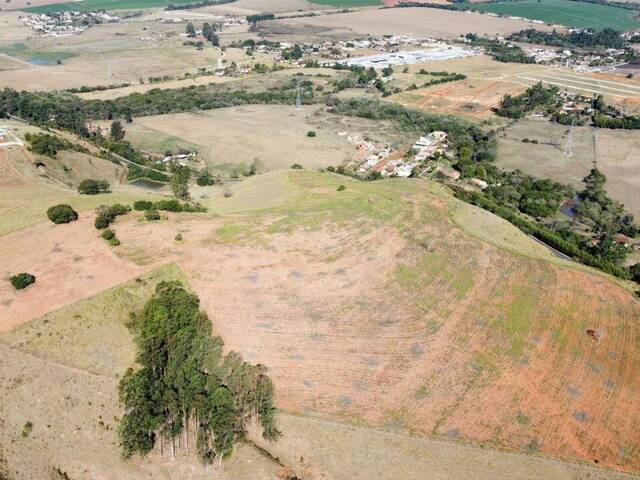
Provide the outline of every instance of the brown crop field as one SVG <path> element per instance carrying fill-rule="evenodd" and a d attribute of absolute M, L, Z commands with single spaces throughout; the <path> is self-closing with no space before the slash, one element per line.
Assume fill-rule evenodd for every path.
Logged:
<path fill-rule="evenodd" d="M 286 176 L 279 190 L 256 191 L 251 200 L 244 192 L 244 211 L 223 214 L 225 198 L 217 196 L 210 205 L 211 214 L 169 215 L 162 222 L 146 223 L 135 212 L 118 220 L 114 226 L 123 244 L 112 251 L 98 239 L 88 217 L 68 226 L 39 225 L 23 231 L 20 249 L 30 253 L 29 265 L 18 265 L 22 250 L 0 256 L 0 263 L 39 272 L 60 257 L 86 256 L 86 244 L 95 252 L 95 279 L 59 272 L 54 284 L 45 276 L 24 293 L 36 297 L 38 309 L 26 308 L 17 296 L 9 306 L 22 323 L 82 297 L 87 284 L 101 288 L 170 262 L 179 266 L 227 347 L 249 360 L 267 365 L 276 386 L 276 402 L 280 409 L 404 433 L 470 441 L 481 445 L 574 459 L 627 469 L 639 469 L 636 412 L 618 407 L 635 402 L 640 357 L 636 349 L 640 308 L 632 294 L 605 276 L 554 258 L 551 254 L 503 221 L 481 223 L 492 231 L 475 237 L 477 209 L 452 199 L 443 188 L 423 181 L 356 182 L 344 177 L 306 172 L 274 172 L 270 176 Z M 100 258 L 116 254 L 117 274 L 104 269 Z M 59 300 L 57 283 L 63 281 L 68 295 Z M 73 229 L 72 241 L 61 242 L 65 229 Z M 2 253 L 13 243 L 4 236 Z M 184 238 L 179 244 L 173 240 L 178 231 Z M 345 192 L 336 192 L 337 184 L 346 184 Z M 32 345 L 40 342 L 34 330 Z"/>
<path fill-rule="evenodd" d="M 636 216 L 640 216 L 640 199 L 637 193 L 640 186 L 640 167 L 637 161 L 640 155 L 640 138 L 632 131 L 599 129 L 595 134 L 593 127 L 575 127 L 573 135 L 573 156 L 567 157 L 564 153 L 568 137 L 569 127 L 538 120 L 522 120 L 508 127 L 498 138 L 498 148 L 497 165 L 510 169 L 519 169 L 534 176 L 550 178 L 557 181 L 570 184 L 579 189 L 583 188 L 582 180 L 595 165 L 607 178 L 606 191 L 615 199 L 624 203 L 628 210 Z M 523 138 L 538 140 L 539 144 L 523 143 Z"/>
<path fill-rule="evenodd" d="M 388 9 L 362 10 L 350 13 L 328 15 L 306 18 L 295 18 L 278 21 L 268 28 L 276 32 L 279 26 L 291 28 L 291 33 L 311 34 L 314 30 L 321 31 L 323 37 L 332 36 L 366 34 L 377 36 L 401 32 L 405 34 L 426 37 L 435 37 L 456 38 L 463 34 L 471 32 L 493 35 L 497 34 L 506 35 L 532 26 L 530 22 L 495 17 L 469 12 L 456 12 L 438 9 L 422 8 Z M 541 25 L 536 27 L 543 30 L 549 28 Z"/>

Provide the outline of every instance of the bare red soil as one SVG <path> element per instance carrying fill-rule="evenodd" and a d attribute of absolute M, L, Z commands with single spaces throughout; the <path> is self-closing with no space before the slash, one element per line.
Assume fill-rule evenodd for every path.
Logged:
<path fill-rule="evenodd" d="M 0 295 L 5 304 L 0 319 L 3 330 L 129 278 L 141 271 L 170 261 L 180 265 L 227 348 L 238 352 L 251 361 L 267 365 L 276 385 L 277 405 L 283 409 L 429 435 L 439 435 L 640 471 L 640 446 L 637 435 L 640 412 L 634 407 L 640 387 L 639 304 L 633 295 L 603 277 L 516 255 L 467 236 L 448 219 L 442 199 L 425 191 L 421 197 L 428 205 L 411 240 L 392 227 L 374 223 L 250 236 L 227 243 L 216 232 L 226 221 L 246 226 L 242 217 L 213 218 L 174 216 L 160 223 L 140 223 L 133 214 L 117 222 L 116 229 L 123 244 L 117 258 L 99 238 L 87 218 L 65 227 L 44 224 L 0 239 L 0 262 L 3 272 L 28 270 L 37 275 L 39 283 L 16 295 L 3 284 Z M 182 232 L 183 242 L 174 242 L 175 233 Z"/>

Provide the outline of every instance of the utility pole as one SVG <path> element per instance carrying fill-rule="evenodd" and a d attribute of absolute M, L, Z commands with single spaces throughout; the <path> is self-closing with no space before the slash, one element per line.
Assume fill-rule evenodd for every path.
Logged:
<path fill-rule="evenodd" d="M 593 136 L 593 140 L 594 160 L 594 167 L 597 167 L 597 145 L 598 131 L 598 127 L 594 125 Z"/>
<path fill-rule="evenodd" d="M 296 109 L 297 111 L 301 111 L 302 110 L 302 106 L 301 91 L 299 84 L 297 86 Z"/>
<path fill-rule="evenodd" d="M 564 155 L 567 157 L 571 157 L 573 154 L 573 149 L 572 151 L 573 143 L 573 135 L 574 121 L 571 125 L 568 136 L 567 141 L 565 148 Z"/>

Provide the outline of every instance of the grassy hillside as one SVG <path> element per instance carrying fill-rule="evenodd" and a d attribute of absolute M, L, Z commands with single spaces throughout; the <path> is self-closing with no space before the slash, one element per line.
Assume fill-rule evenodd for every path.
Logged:
<path fill-rule="evenodd" d="M 135 212 L 118 220 L 115 228 L 123 244 L 114 250 L 120 261 L 148 270 L 174 262 L 194 291 L 226 346 L 252 362 L 265 364 L 276 386 L 276 405 L 283 410 L 399 433 L 467 441 L 483 445 L 580 460 L 639 471 L 640 451 L 637 436 L 640 414 L 620 405 L 632 405 L 640 388 L 638 343 L 640 307 L 634 296 L 607 277 L 560 260 L 507 223 L 454 199 L 442 186 L 419 180 L 392 179 L 375 182 L 358 182 L 347 177 L 304 171 L 280 171 L 231 187 L 232 197 L 224 198 L 217 187 L 201 190 L 210 194 L 209 214 L 171 215 L 161 222 L 143 222 Z M 18 327 L 3 338 L 13 349 L 111 378 L 130 362 L 130 351 L 118 316 L 139 303 L 145 291 L 104 298 L 98 303 L 77 304 Z M 43 280 L 30 287 L 32 294 L 45 298 L 57 287 Z M 46 262 L 46 255 L 31 255 L 33 267 Z M 69 245 L 67 255 L 81 254 L 83 245 Z M 90 221 L 81 218 L 75 228 L 92 228 Z M 38 251 L 49 252 L 52 246 L 40 239 Z M 0 237 L 0 263 L 4 262 L 3 245 Z M 29 243 L 29 229 L 23 231 L 24 242 Z M 99 354 L 93 353 L 96 340 L 100 342 Z M 91 281 L 80 277 L 69 283 Z"/>

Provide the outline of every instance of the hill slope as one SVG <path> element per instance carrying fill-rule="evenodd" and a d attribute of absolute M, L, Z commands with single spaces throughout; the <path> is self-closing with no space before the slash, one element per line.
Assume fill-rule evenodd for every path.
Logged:
<path fill-rule="evenodd" d="M 277 405 L 285 410 L 424 435 L 432 435 L 592 462 L 640 471 L 638 432 L 640 413 L 633 407 L 640 386 L 638 342 L 640 306 L 632 294 L 605 276 L 553 258 L 550 253 L 505 222 L 454 199 L 442 187 L 422 181 L 390 180 L 365 183 L 334 175 L 305 172 L 273 172 L 278 191 L 260 191 L 260 176 L 242 187 L 242 212 L 223 203 L 235 201 L 211 194 L 211 215 L 177 215 L 156 223 L 140 222 L 134 213 L 114 223 L 123 245 L 114 250 L 121 260 L 146 271 L 172 261 L 180 267 L 226 345 L 250 361 L 267 365 L 276 385 Z M 55 288 L 44 274 L 32 288 L 40 296 Z M 23 327 L 9 334 L 15 348 L 29 344 Z M 93 229 L 91 218 L 83 217 L 75 228 Z M 68 304 L 83 298 L 69 287 Z M 81 254 L 85 246 L 75 245 L 67 254 Z M 248 187 L 253 184 L 257 191 L 251 203 Z M 75 367 L 73 354 L 61 359 Z M 93 248 L 109 248 L 97 238 Z M 183 242 L 173 240 L 177 232 L 183 233 Z M 8 239 L 0 236 L 0 253 Z M 29 229 L 20 232 L 28 244 Z M 30 262 L 46 262 L 37 255 Z M 20 293 L 10 300 L 20 302 Z"/>

